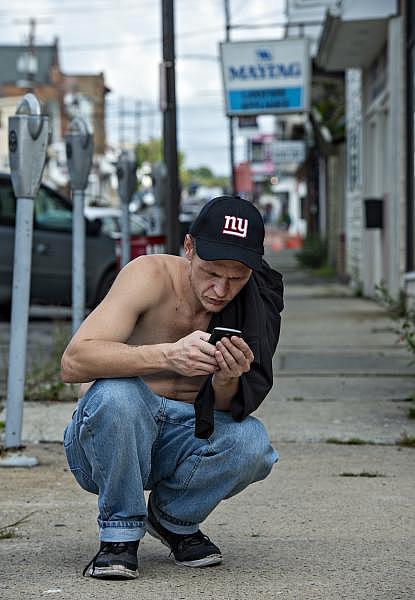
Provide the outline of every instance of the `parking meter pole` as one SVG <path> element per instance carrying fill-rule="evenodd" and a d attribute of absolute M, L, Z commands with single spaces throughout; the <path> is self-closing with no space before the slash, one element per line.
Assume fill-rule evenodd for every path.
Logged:
<path fill-rule="evenodd" d="M 84 196 L 92 163 L 93 151 L 93 138 L 84 119 L 76 116 L 72 121 L 68 132 L 65 137 L 67 161 L 72 190 L 73 210 L 72 260 L 72 334 L 76 332 L 80 326 L 85 315 L 85 237 Z"/>
<path fill-rule="evenodd" d="M 84 319 L 85 311 L 85 229 L 84 206 L 84 192 L 80 190 L 73 190 L 73 237 L 72 254 L 73 274 L 72 297 L 72 334 L 76 332 Z"/>
<path fill-rule="evenodd" d="M 130 239 L 129 216 L 129 205 L 137 184 L 136 171 L 137 166 L 133 153 L 126 151 L 122 151 L 117 163 L 118 191 L 121 201 L 122 206 L 121 227 L 121 266 L 124 267 L 130 260 Z"/>
<path fill-rule="evenodd" d="M 124 267 L 129 262 L 131 257 L 130 238 L 129 215 L 129 207 L 128 203 L 122 202 L 121 225 L 121 230 L 122 234 L 121 243 L 121 266 Z"/>
<path fill-rule="evenodd" d="M 9 155 L 11 175 L 14 192 L 17 199 L 13 279 L 11 329 L 9 353 L 9 368 L 7 385 L 5 449 L 21 448 L 26 358 L 27 335 L 29 311 L 34 199 L 37 195 L 45 162 L 48 139 L 48 118 L 41 115 L 40 103 L 33 94 L 26 94 L 17 108 L 16 115 L 9 118 Z M 0 460 L 0 466 L 32 466 L 37 463 L 37 459 L 23 455 L 15 456 L 10 455 Z"/>
<path fill-rule="evenodd" d="M 5 443 L 7 448 L 16 448 L 21 446 L 26 359 L 26 345 L 28 325 L 30 289 L 33 210 L 33 198 L 20 198 L 17 203 L 13 279 L 13 296 L 11 320 L 11 336 L 9 354 L 9 365 L 7 389 L 8 390 L 6 410 L 7 414 Z"/>

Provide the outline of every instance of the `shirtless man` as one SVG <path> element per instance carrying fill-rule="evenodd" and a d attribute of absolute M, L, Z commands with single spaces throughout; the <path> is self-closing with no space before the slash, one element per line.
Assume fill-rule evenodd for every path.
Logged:
<path fill-rule="evenodd" d="M 243 337 L 222 338 L 215 346 L 208 342 L 212 320 L 226 314 L 226 309 L 238 302 L 252 275 L 262 264 L 264 228 L 260 214 L 250 203 L 239 198 L 225 196 L 210 201 L 202 210 L 184 241 L 185 256 L 155 255 L 141 257 L 130 262 L 120 273 L 105 299 L 86 319 L 69 344 L 62 358 L 62 379 L 69 383 L 94 382 L 82 398 L 64 435 L 64 444 L 70 468 L 81 487 L 98 495 L 100 549 L 83 572 L 95 577 L 133 578 L 137 576 L 137 552 L 140 540 L 147 531 L 170 548 L 177 564 L 193 567 L 200 567 L 220 563 L 223 557 L 218 547 L 199 530 L 199 525 L 222 500 L 239 492 L 252 482 L 266 478 L 278 458 L 260 421 L 248 415 L 252 408 L 240 414 L 236 399 L 244 404 L 249 382 L 254 364 L 262 383 L 261 367 L 255 363 L 254 353 Z M 204 430 L 198 430 L 195 408 L 202 390 L 201 415 L 211 399 L 214 425 Z M 147 507 L 143 490 L 151 490 Z M 263 400 L 255 397 L 256 406 Z M 224 324 L 235 329 L 235 323 Z"/>

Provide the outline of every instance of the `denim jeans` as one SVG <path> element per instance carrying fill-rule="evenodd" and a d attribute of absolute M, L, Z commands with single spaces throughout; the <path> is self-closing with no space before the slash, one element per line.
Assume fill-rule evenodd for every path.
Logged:
<path fill-rule="evenodd" d="M 235 422 L 229 412 L 215 411 L 215 431 L 209 439 L 199 439 L 194 436 L 194 408 L 192 404 L 161 397 L 153 393 L 141 378 L 98 379 L 81 400 L 64 434 L 64 445 L 70 469 L 82 488 L 98 495 L 100 540 L 109 542 L 138 540 L 144 536 L 147 511 L 144 490 L 151 490 L 151 507 L 160 523 L 170 531 L 181 534 L 190 534 L 197 531 L 200 524 L 221 501 L 238 493 L 251 483 L 266 478 L 279 456 L 271 446 L 265 428 L 259 420 L 251 416 L 240 422 Z"/>

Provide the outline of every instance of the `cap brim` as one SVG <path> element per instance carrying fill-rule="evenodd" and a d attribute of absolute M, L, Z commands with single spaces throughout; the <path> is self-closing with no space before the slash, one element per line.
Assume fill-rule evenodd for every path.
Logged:
<path fill-rule="evenodd" d="M 242 263 L 251 269 L 256 270 L 260 269 L 262 262 L 262 256 L 256 252 L 233 244 L 221 244 L 217 242 L 209 241 L 197 237 L 196 242 L 196 248 L 198 256 L 203 260 L 211 261 L 214 260 L 234 260 Z"/>

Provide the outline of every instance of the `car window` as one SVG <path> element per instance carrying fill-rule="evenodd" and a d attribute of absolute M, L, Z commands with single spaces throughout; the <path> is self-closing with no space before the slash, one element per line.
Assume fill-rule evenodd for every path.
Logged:
<path fill-rule="evenodd" d="M 144 225 L 141 220 L 136 218 L 134 215 L 130 215 L 130 234 L 133 235 L 144 235 L 146 234 L 146 230 Z"/>
<path fill-rule="evenodd" d="M 15 227 L 16 206 L 16 202 L 14 194 L 12 188 L 11 182 L 0 182 L 0 225 Z"/>
<path fill-rule="evenodd" d="M 116 232 L 119 231 L 118 225 L 115 217 L 111 216 L 105 216 L 101 218 L 102 223 L 101 232 L 108 235 Z"/>
<path fill-rule="evenodd" d="M 45 188 L 40 188 L 39 192 L 35 200 L 35 223 L 37 228 L 42 229 L 64 231 L 72 232 L 72 212 L 62 201 L 59 197 L 54 195 L 52 192 Z"/>

